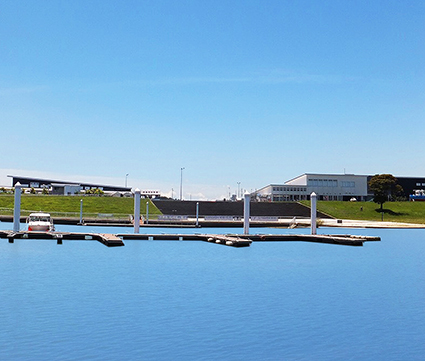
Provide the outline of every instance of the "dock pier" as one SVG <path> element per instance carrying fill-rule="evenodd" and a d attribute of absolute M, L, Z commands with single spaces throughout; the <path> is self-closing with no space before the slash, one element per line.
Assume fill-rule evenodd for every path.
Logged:
<path fill-rule="evenodd" d="M 109 247 L 124 246 L 123 240 L 115 235 L 110 234 L 90 233 L 64 232 L 49 232 L 27 231 L 0 231 L 0 238 L 8 239 L 9 243 L 14 243 L 14 239 L 31 240 L 56 240 L 58 245 L 63 244 L 63 240 L 72 240 L 89 241 L 94 240 L 99 242 Z"/>
<path fill-rule="evenodd" d="M 63 232 L 9 231 L 0 231 L 0 239 L 8 239 L 9 243 L 14 243 L 14 239 L 31 240 L 56 240 L 57 244 L 63 244 L 63 240 L 97 241 L 108 247 L 115 247 L 124 246 L 124 240 L 136 240 L 140 241 L 144 240 L 161 241 L 201 241 L 239 248 L 248 247 L 254 242 L 282 242 L 297 241 L 339 245 L 358 246 L 363 246 L 363 242 L 376 241 L 380 241 L 380 237 L 361 236 L 351 235 L 321 235 L 299 234 L 230 234 L 223 235 L 217 234 L 131 234 L 127 233 L 117 234 L 86 233 L 72 232 Z"/>

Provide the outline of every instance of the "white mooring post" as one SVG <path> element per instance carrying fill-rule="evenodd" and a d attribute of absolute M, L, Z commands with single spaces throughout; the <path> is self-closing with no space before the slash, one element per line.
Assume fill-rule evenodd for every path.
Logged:
<path fill-rule="evenodd" d="M 20 230 L 20 220 L 21 200 L 21 190 L 22 186 L 18 181 L 15 185 L 14 202 L 14 215 L 13 220 L 14 218 L 13 227 L 13 231 L 15 232 L 19 232 Z"/>
<path fill-rule="evenodd" d="M 249 229 L 250 211 L 250 195 L 247 191 L 244 195 L 244 233 L 245 235 L 249 234 Z"/>
<path fill-rule="evenodd" d="M 149 223 L 149 201 L 147 201 L 146 204 L 146 223 Z"/>
<path fill-rule="evenodd" d="M 83 222 L 83 199 L 80 199 L 80 223 L 82 226 Z"/>
<path fill-rule="evenodd" d="M 317 208 L 317 196 L 313 191 L 310 196 L 311 204 L 311 233 L 312 235 L 316 235 L 317 231 L 316 233 Z"/>
<path fill-rule="evenodd" d="M 196 227 L 199 227 L 199 202 L 197 202 L 196 205 Z"/>
<path fill-rule="evenodd" d="M 141 197 L 141 193 L 140 189 L 136 188 L 135 190 L 134 199 L 134 233 L 139 233 L 140 223 L 140 207 Z"/>

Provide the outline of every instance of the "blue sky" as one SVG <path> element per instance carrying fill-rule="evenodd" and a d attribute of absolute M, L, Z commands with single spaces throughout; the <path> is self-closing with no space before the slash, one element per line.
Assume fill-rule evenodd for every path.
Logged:
<path fill-rule="evenodd" d="M 11 185 L 5 174 L 53 177 L 66 180 L 81 180 L 122 185 L 128 172 L 128 186 L 144 189 L 158 189 L 165 194 L 178 193 L 182 166 L 184 199 L 217 199 L 235 192 L 238 181 L 248 191 L 273 183 L 281 183 L 304 172 L 369 174 L 388 173 L 400 176 L 425 176 L 425 164 L 422 160 L 425 106 L 425 1 L 419 1 L 140 1 L 4 1 L 0 2 L 0 99 L 1 141 L 0 184 Z"/>

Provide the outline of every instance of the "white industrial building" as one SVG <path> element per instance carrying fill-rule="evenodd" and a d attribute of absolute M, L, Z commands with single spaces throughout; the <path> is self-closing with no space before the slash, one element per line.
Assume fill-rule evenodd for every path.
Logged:
<path fill-rule="evenodd" d="M 368 192 L 368 181 L 371 176 L 367 175 L 341 174 L 316 174 L 306 173 L 281 184 L 270 184 L 256 191 L 251 197 L 259 201 L 292 201 L 305 200 L 309 199 L 311 193 L 315 192 L 319 200 L 349 200 L 354 198 L 360 201 L 368 199 L 371 195 Z"/>

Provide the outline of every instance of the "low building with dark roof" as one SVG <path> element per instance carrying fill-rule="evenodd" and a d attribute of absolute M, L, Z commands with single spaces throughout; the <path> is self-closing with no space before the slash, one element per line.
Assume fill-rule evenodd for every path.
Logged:
<path fill-rule="evenodd" d="M 12 188 L 19 182 L 22 186 L 30 188 L 39 189 L 47 188 L 52 194 L 73 195 L 83 191 L 94 189 L 99 189 L 105 192 L 112 192 L 131 193 L 131 187 L 125 187 L 108 185 L 104 185 L 95 183 L 79 182 L 65 181 L 48 179 L 42 178 L 8 175 L 8 177 L 12 178 Z"/>

